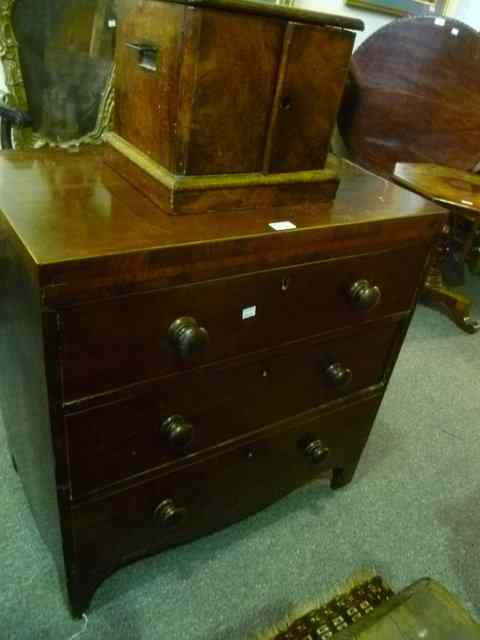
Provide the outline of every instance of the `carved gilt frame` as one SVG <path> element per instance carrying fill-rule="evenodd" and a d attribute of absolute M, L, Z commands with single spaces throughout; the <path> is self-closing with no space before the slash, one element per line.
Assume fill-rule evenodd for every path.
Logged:
<path fill-rule="evenodd" d="M 28 102 L 23 79 L 19 55 L 19 46 L 13 29 L 12 16 L 16 0 L 0 0 L 0 59 L 4 72 L 4 79 L 7 92 L 6 105 L 28 111 Z M 101 99 L 95 127 L 92 131 L 77 139 L 59 142 L 43 137 L 29 129 L 14 129 L 14 136 L 15 148 L 20 149 L 45 146 L 68 147 L 77 146 L 81 144 L 100 144 L 105 130 L 111 128 L 115 96 L 114 87 L 115 65 L 112 63 L 112 70 Z"/>

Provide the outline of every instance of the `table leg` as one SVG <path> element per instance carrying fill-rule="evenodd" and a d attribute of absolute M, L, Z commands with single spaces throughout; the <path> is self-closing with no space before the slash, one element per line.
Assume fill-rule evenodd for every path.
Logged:
<path fill-rule="evenodd" d="M 435 307 L 446 313 L 455 323 L 459 327 L 466 332 L 472 334 L 480 330 L 480 323 L 471 317 L 471 310 L 472 300 L 467 296 L 463 294 L 445 286 L 440 266 L 441 262 L 445 255 L 446 245 L 450 242 L 449 229 L 445 235 L 439 242 L 435 251 L 422 295 L 422 301 L 427 304 Z"/>
<path fill-rule="evenodd" d="M 480 221 L 473 223 L 472 227 L 471 238 L 471 242 L 468 248 L 468 253 L 466 256 L 466 261 L 470 271 L 473 274 L 480 274 Z"/>

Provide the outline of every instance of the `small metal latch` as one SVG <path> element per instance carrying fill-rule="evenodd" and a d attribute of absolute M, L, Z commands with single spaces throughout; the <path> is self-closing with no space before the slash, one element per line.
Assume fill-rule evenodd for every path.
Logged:
<path fill-rule="evenodd" d="M 158 48 L 152 45 L 144 43 L 127 42 L 126 46 L 138 52 L 138 63 L 140 67 L 148 71 L 155 72 L 157 69 L 157 62 Z"/>

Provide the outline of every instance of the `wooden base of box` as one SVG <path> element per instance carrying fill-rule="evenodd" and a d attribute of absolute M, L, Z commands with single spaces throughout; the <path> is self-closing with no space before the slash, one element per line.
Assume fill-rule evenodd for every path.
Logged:
<path fill-rule="evenodd" d="M 193 214 L 285 206 L 330 201 L 334 198 L 339 184 L 339 179 L 333 163 L 328 162 L 326 169 L 276 174 L 264 174 L 260 173 L 187 176 L 173 174 L 115 133 L 109 132 L 105 135 L 106 144 L 105 162 L 165 211 L 174 214 Z"/>

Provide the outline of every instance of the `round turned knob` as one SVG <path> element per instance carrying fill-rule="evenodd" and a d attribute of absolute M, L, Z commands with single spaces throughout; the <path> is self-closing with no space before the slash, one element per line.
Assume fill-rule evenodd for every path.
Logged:
<path fill-rule="evenodd" d="M 345 367 L 339 362 L 334 362 L 328 366 L 325 372 L 327 378 L 330 384 L 336 388 L 340 389 L 344 389 L 350 385 L 352 381 L 352 372 L 349 368 Z"/>
<path fill-rule="evenodd" d="M 381 297 L 381 292 L 378 286 L 371 285 L 368 280 L 362 279 L 352 283 L 349 291 L 352 302 L 355 308 L 360 311 L 369 311 L 376 307 L 380 301 Z"/>
<path fill-rule="evenodd" d="M 325 447 L 321 440 L 317 439 L 312 441 L 307 445 L 305 449 L 305 453 L 311 460 L 314 464 L 318 464 L 324 462 L 328 458 L 329 454 L 329 448 Z"/>
<path fill-rule="evenodd" d="M 194 429 L 192 424 L 186 421 L 184 417 L 180 415 L 172 415 L 162 421 L 161 426 L 161 431 L 162 435 L 170 446 L 175 449 L 180 450 L 186 449 L 192 444 L 194 435 Z"/>
<path fill-rule="evenodd" d="M 190 317 L 181 317 L 174 321 L 169 328 L 169 336 L 170 340 L 175 347 L 177 351 L 182 357 L 186 358 L 190 357 L 203 348 L 208 343 L 208 334 L 205 328 L 200 326 L 194 318 Z"/>
<path fill-rule="evenodd" d="M 187 513 L 186 508 L 176 507 L 172 499 L 165 499 L 159 504 L 155 510 L 154 515 L 156 522 L 165 528 L 172 528 L 180 525 L 185 520 Z"/>

